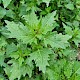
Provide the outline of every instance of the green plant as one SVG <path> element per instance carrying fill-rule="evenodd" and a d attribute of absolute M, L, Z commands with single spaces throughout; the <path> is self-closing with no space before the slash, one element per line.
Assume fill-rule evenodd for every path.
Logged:
<path fill-rule="evenodd" d="M 78 48 L 80 41 L 80 21 L 79 17 L 80 13 L 79 0 L 54 0 L 18 0 L 10 0 L 6 1 L 4 0 L 0 0 L 0 5 L 1 3 L 0 10 L 0 80 L 79 80 L 80 78 L 80 62 L 77 60 L 80 60 L 76 57 L 79 57 L 79 46 Z"/>

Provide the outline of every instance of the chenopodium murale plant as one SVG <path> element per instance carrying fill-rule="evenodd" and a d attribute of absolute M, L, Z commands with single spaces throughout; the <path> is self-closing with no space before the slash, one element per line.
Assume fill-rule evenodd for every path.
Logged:
<path fill-rule="evenodd" d="M 38 18 L 34 12 L 32 12 L 32 13 L 28 15 L 24 15 L 23 18 L 25 20 L 25 24 L 24 24 L 20 22 L 19 23 L 15 22 L 5 21 L 7 25 L 6 26 L 8 32 L 7 32 L 3 34 L 7 35 L 7 38 L 16 38 L 17 42 L 23 44 L 27 46 L 27 45 L 29 45 L 30 51 L 30 52 L 28 55 L 26 50 L 27 58 L 26 56 L 26 61 L 24 60 L 23 62 L 27 64 L 29 66 L 31 65 L 33 60 L 35 61 L 36 67 L 39 67 L 39 71 L 43 71 L 41 72 L 45 73 L 47 68 L 45 67 L 49 66 L 48 60 L 49 62 L 50 58 L 50 54 L 54 55 L 52 54 L 54 54 L 54 49 L 59 49 L 57 48 L 65 49 L 67 49 L 65 48 L 69 46 L 68 40 L 72 37 L 68 35 L 64 35 L 61 33 L 58 34 L 57 31 L 52 31 L 58 24 L 57 25 L 56 18 L 56 11 L 55 11 L 51 13 L 50 13 L 44 17 L 43 17 L 39 19 Z M 31 72 L 29 73 L 28 74 L 26 70 L 26 72 L 31 78 Z M 26 48 L 27 49 L 29 47 L 26 47 Z M 15 56 L 17 54 L 16 52 Z M 28 68 L 30 67 L 25 67 Z M 24 74 L 19 74 L 22 75 Z"/>

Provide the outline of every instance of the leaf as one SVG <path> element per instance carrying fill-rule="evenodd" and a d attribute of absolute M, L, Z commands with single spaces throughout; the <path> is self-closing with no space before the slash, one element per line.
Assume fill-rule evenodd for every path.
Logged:
<path fill-rule="evenodd" d="M 47 4 L 47 8 L 48 7 L 51 0 L 41 0 Z"/>
<path fill-rule="evenodd" d="M 56 80 L 60 79 L 60 75 L 62 75 L 58 73 L 54 70 L 56 69 L 59 69 L 58 64 L 56 67 L 58 68 L 54 68 L 53 66 L 53 69 L 49 68 L 47 68 L 46 73 L 47 76 L 49 80 Z M 60 70 L 58 70 L 58 71 L 59 71 Z"/>
<path fill-rule="evenodd" d="M 5 8 L 9 5 L 12 0 L 2 0 L 3 2 L 4 8 Z"/>
<path fill-rule="evenodd" d="M 0 48 L 4 47 L 8 44 L 7 43 L 4 37 L 2 36 L 1 35 L 0 42 Z"/>
<path fill-rule="evenodd" d="M 76 29 L 72 30 L 73 29 L 69 26 L 70 27 L 66 26 L 63 22 L 63 25 L 65 29 L 65 33 L 66 33 L 71 36 L 72 36 L 72 42 L 73 40 L 75 44 L 78 48 L 78 44 L 80 41 L 80 33 L 79 35 L 80 31 L 78 28 L 74 28 Z M 76 23 L 76 25 L 77 25 L 77 24 Z"/>
<path fill-rule="evenodd" d="M 23 18 L 26 20 L 27 26 L 31 31 L 35 29 L 36 30 L 41 30 L 42 34 L 45 34 L 49 31 L 53 31 L 51 30 L 53 29 L 57 26 L 53 26 L 54 23 L 56 23 L 55 20 L 54 16 L 55 18 L 56 15 L 56 11 L 53 12 L 38 20 L 38 19 L 35 13 L 33 11 L 30 15 L 26 15 L 26 17 L 24 14 Z"/>
<path fill-rule="evenodd" d="M 20 57 L 18 60 L 19 62 L 19 66 L 22 66 L 23 61 L 24 63 L 24 58 Z"/>
<path fill-rule="evenodd" d="M 56 26 L 53 25 L 57 22 L 55 22 L 56 17 L 55 19 L 56 13 L 56 11 L 55 11 L 42 18 L 42 22 L 40 23 L 42 23 L 41 27 L 43 32 L 43 34 L 45 34 L 49 31 L 52 31 Z"/>
<path fill-rule="evenodd" d="M 1 0 L 0 0 L 0 4 L 1 4 Z"/>
<path fill-rule="evenodd" d="M 79 26 L 79 22 L 75 20 L 73 23 L 73 25 L 75 28 Z"/>
<path fill-rule="evenodd" d="M 1 74 L 0 75 L 0 80 L 6 80 L 4 76 Z"/>
<path fill-rule="evenodd" d="M 72 28 L 70 26 L 66 26 L 63 22 L 63 25 L 65 29 L 65 33 L 66 33 L 72 36 L 73 34 Z"/>
<path fill-rule="evenodd" d="M 64 49 L 68 46 L 69 46 L 68 40 L 72 37 L 68 35 L 63 35 L 60 33 L 61 34 L 57 34 L 46 36 L 44 39 L 44 43 L 46 47 L 48 43 L 50 45 L 51 45 L 52 48 L 63 48 Z"/>
<path fill-rule="evenodd" d="M 30 43 L 35 42 L 36 39 L 35 38 L 33 34 L 29 33 L 29 32 L 28 28 L 21 23 L 15 24 L 17 23 L 6 21 L 5 21 L 7 25 L 8 26 L 6 26 L 8 31 L 10 31 L 8 33 L 4 33 L 2 34 L 8 35 L 9 38 L 15 38 L 20 41 L 20 39 L 23 43 L 27 44 Z"/>
<path fill-rule="evenodd" d="M 33 11 L 28 15 L 23 15 L 24 20 L 25 19 L 28 26 L 26 27 L 30 27 L 28 28 L 33 29 L 35 27 L 39 27 L 37 26 L 39 22 L 38 19 L 38 17 L 36 15 L 34 11 Z"/>
<path fill-rule="evenodd" d="M 46 72 L 48 76 L 48 79 L 50 80 L 54 80 L 54 75 L 53 77 L 54 73 L 53 70 L 52 70 L 49 68 L 47 68 Z"/>
<path fill-rule="evenodd" d="M 14 12 L 10 9 L 8 10 L 6 10 L 6 16 L 14 19 L 16 18 L 13 16 L 16 16 Z"/>
<path fill-rule="evenodd" d="M 76 45 L 78 47 L 78 45 L 80 43 L 80 34 L 77 35 L 77 36 L 75 36 L 75 38 L 73 38 L 73 40 Z M 80 33 L 80 32 L 79 32 Z"/>
<path fill-rule="evenodd" d="M 48 64 L 49 58 L 49 54 L 52 54 L 52 51 L 49 49 L 43 48 L 45 49 L 38 50 L 30 54 L 30 60 L 34 60 L 36 64 L 37 67 L 38 65 L 40 71 L 41 70 L 44 74 L 46 70 L 46 66 L 49 66 L 49 62 Z"/>
<path fill-rule="evenodd" d="M 76 7 L 80 9 L 80 0 L 76 0 Z"/>
<path fill-rule="evenodd" d="M 80 65 L 79 61 L 74 61 L 74 68 L 75 74 L 79 69 L 80 71 Z"/>
<path fill-rule="evenodd" d="M 76 74 L 80 75 L 80 63 L 77 61 L 75 61 L 74 68 L 75 73 L 73 74 L 77 73 Z"/>
<path fill-rule="evenodd" d="M 6 54 L 9 54 L 17 50 L 17 48 L 15 44 L 13 42 L 12 44 L 8 45 L 10 44 L 7 45 Z"/>
<path fill-rule="evenodd" d="M 4 68 L 6 74 L 8 75 L 9 79 L 9 80 L 13 80 L 17 78 L 19 79 L 17 80 L 20 80 L 21 76 L 26 76 L 24 75 L 28 74 L 30 78 L 32 74 L 32 68 L 30 66 L 26 65 L 19 66 L 18 62 L 14 60 L 11 60 L 7 63 L 9 64 L 13 64 L 10 66 L 6 66 L 8 67 Z M 13 75 L 14 75 L 14 76 L 13 77 Z"/>
<path fill-rule="evenodd" d="M 4 57 L 5 51 L 1 51 L 0 49 L 0 66 L 5 66 L 4 59 L 5 61 L 5 55 Z"/>
<path fill-rule="evenodd" d="M 74 10 L 74 5 L 71 3 L 68 4 L 64 6 L 68 9 L 73 10 Z"/>
<path fill-rule="evenodd" d="M 78 74 L 80 74 L 80 68 L 75 72 Z"/>
<path fill-rule="evenodd" d="M 1 36 L 0 41 L 0 66 L 5 66 L 4 59 L 5 61 L 5 48 L 3 47 L 6 47 L 7 43 L 4 37 Z"/>
<path fill-rule="evenodd" d="M 6 14 L 6 10 L 0 6 L 0 19 L 2 19 Z"/>
<path fill-rule="evenodd" d="M 27 29 L 27 28 L 25 28 L 25 26 L 21 23 L 16 24 L 15 22 L 4 21 L 6 22 L 7 26 L 6 26 L 8 31 L 10 31 L 10 33 L 7 33 L 7 35 L 9 35 L 10 38 L 12 37 L 12 38 L 18 38 L 18 39 L 20 38 L 26 34 L 24 33 L 25 32 L 24 29 Z M 24 31 L 24 32 L 23 32 Z M 20 36 L 21 36 L 21 37 Z"/>
<path fill-rule="evenodd" d="M 67 48 L 61 52 L 61 54 L 64 53 L 62 54 L 68 58 L 69 56 L 69 59 L 73 60 L 76 59 L 77 51 L 75 49 L 69 48 Z"/>
<path fill-rule="evenodd" d="M 21 23 L 17 23 L 13 22 L 5 21 L 7 25 L 6 24 L 7 30 L 9 32 L 5 33 L 7 32 L 2 33 L 7 36 L 9 37 L 7 38 L 15 38 L 20 41 L 21 41 L 26 44 L 30 43 L 30 45 L 33 41 L 36 45 L 37 43 L 37 38 L 40 39 L 44 38 L 43 37 L 42 33 L 43 34 L 47 34 L 46 33 L 53 30 L 55 26 L 53 26 L 53 23 L 57 23 L 53 20 L 55 20 L 54 16 L 56 15 L 56 11 L 54 11 L 54 12 L 46 16 L 45 18 L 41 19 L 41 21 L 37 19 L 37 17 L 35 13 L 33 11 L 30 15 L 24 16 L 24 18 L 26 21 L 26 25 L 25 26 Z"/>
<path fill-rule="evenodd" d="M 80 79 L 80 75 L 76 75 L 75 78 L 75 80 L 79 80 Z"/>
<path fill-rule="evenodd" d="M 66 65 L 64 69 L 64 73 L 67 78 L 70 78 L 72 74 L 72 70 L 73 66 L 72 63 L 70 63 Z"/>

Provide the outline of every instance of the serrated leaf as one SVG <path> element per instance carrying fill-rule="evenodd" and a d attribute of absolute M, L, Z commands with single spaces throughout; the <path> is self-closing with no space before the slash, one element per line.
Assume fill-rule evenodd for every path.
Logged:
<path fill-rule="evenodd" d="M 50 14 L 49 14 L 46 16 L 42 18 L 42 24 L 43 34 L 45 34 L 49 31 L 51 31 L 57 26 L 52 25 L 56 23 L 55 21 L 56 11 L 55 11 L 53 12 Z"/>
<path fill-rule="evenodd" d="M 26 21 L 30 29 L 31 27 L 33 29 L 35 27 L 39 27 L 37 26 L 39 22 L 38 19 L 38 17 L 36 15 L 34 11 L 33 11 L 28 15 L 23 15 L 23 17 Z"/>
<path fill-rule="evenodd" d="M 26 26 L 25 26 L 21 23 L 17 23 L 13 22 L 5 21 L 7 25 L 6 25 L 8 32 L 6 33 L 7 32 L 2 33 L 7 36 L 9 37 L 7 38 L 15 38 L 20 41 L 21 41 L 26 44 L 30 43 L 30 45 L 33 41 L 36 45 L 37 43 L 37 38 L 42 39 L 43 35 L 41 34 L 46 34 L 48 32 L 53 30 L 55 26 L 53 26 L 53 23 L 57 23 L 53 20 L 55 20 L 54 16 L 56 15 L 56 11 L 54 11 L 54 12 L 48 15 L 42 19 L 38 20 L 37 17 L 33 11 L 30 15 L 29 15 L 25 17 L 24 15 L 24 19 L 26 20 Z"/>
<path fill-rule="evenodd" d="M 69 59 L 74 60 L 72 59 L 76 59 L 77 51 L 75 49 L 69 48 L 67 48 L 61 52 L 61 54 L 62 52 L 64 56 L 69 57 Z"/>
<path fill-rule="evenodd" d="M 67 64 L 64 69 L 64 73 L 67 78 L 70 78 L 72 73 L 72 67 L 73 69 L 72 64 L 72 63 L 68 64 Z"/>
<path fill-rule="evenodd" d="M 5 22 L 7 23 L 7 27 L 6 25 L 8 31 L 10 31 L 8 33 L 4 33 L 2 34 L 8 35 L 9 38 L 16 38 L 17 40 L 21 40 L 23 43 L 28 44 L 26 43 L 31 43 L 35 41 L 35 38 L 31 32 L 30 34 L 28 28 L 21 23 L 15 24 L 17 23 L 6 21 Z"/>
<path fill-rule="evenodd" d="M 21 76 L 26 76 L 24 75 L 28 74 L 30 78 L 32 74 L 32 68 L 30 66 L 26 65 L 19 66 L 18 62 L 14 60 L 11 60 L 7 63 L 10 64 L 8 63 L 12 64 L 11 63 L 13 64 L 10 66 L 6 66 L 6 68 L 4 68 L 6 74 L 8 75 L 9 79 L 9 80 L 13 80 L 17 78 L 19 79 L 17 80 L 20 80 Z M 13 75 L 14 75 L 14 76 L 13 77 Z"/>
<path fill-rule="evenodd" d="M 45 49 L 38 50 L 30 54 L 30 60 L 34 60 L 36 64 L 37 67 L 38 65 L 39 69 L 40 70 L 41 70 L 44 74 L 46 70 L 46 66 L 49 66 L 48 59 L 49 61 L 49 54 L 52 54 L 52 51 L 49 49 L 43 48 Z"/>
<path fill-rule="evenodd" d="M 27 25 L 27 28 L 28 26 L 31 31 L 35 29 L 36 31 L 36 29 L 41 31 L 43 35 L 44 33 L 45 35 L 48 31 L 52 31 L 52 29 L 53 29 L 57 26 L 53 26 L 54 23 L 56 23 L 55 20 L 54 16 L 55 17 L 56 16 L 56 11 L 53 12 L 38 20 L 38 19 L 35 13 L 33 11 L 30 15 L 24 16 L 26 15 L 23 16 L 26 21 Z"/>
<path fill-rule="evenodd" d="M 63 22 L 63 25 L 65 29 L 65 33 L 66 33 L 71 36 L 72 36 L 72 42 L 73 40 L 75 44 L 78 48 L 78 44 L 80 41 L 80 33 L 79 35 L 80 31 L 78 28 L 75 28 L 73 31 L 72 28 L 70 26 L 66 26 Z"/>
<path fill-rule="evenodd" d="M 4 8 L 5 8 L 9 5 L 12 0 L 2 0 L 3 2 Z"/>
<path fill-rule="evenodd" d="M 6 28 L 7 26 L 8 31 L 10 31 L 10 33 L 7 33 L 11 39 L 11 37 L 14 38 L 18 38 L 19 39 L 20 38 L 25 35 L 27 33 L 24 33 L 25 31 L 23 30 L 28 28 L 24 28 L 26 27 L 21 23 L 15 24 L 17 23 L 13 22 L 5 21 L 7 25 Z M 23 31 L 24 31 L 24 32 L 23 32 Z M 21 36 L 21 37 L 20 37 L 20 36 Z"/>
<path fill-rule="evenodd" d="M 45 38 L 44 39 L 44 43 L 46 47 L 48 43 L 50 45 L 51 45 L 52 48 L 63 48 L 64 49 L 68 46 L 69 46 L 68 40 L 72 37 L 68 35 L 56 34 L 54 35 L 50 35 Z"/>

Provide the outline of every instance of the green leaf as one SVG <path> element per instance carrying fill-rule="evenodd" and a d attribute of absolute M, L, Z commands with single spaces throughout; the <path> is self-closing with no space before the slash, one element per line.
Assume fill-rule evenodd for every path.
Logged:
<path fill-rule="evenodd" d="M 0 0 L 0 4 L 1 4 L 1 0 Z"/>
<path fill-rule="evenodd" d="M 4 57 L 5 51 L 1 51 L 0 49 L 0 66 L 5 66 L 4 59 L 5 61 L 5 55 Z"/>
<path fill-rule="evenodd" d="M 24 20 L 25 19 L 28 26 L 26 27 L 30 27 L 28 28 L 33 29 L 35 26 L 35 28 L 39 26 L 36 26 L 40 23 L 39 22 L 38 18 L 33 10 L 29 15 L 23 15 Z"/>
<path fill-rule="evenodd" d="M 63 25 L 65 29 L 65 33 L 66 33 L 72 36 L 73 34 L 72 28 L 70 26 L 66 26 L 63 22 Z"/>
<path fill-rule="evenodd" d="M 75 72 L 78 74 L 80 74 L 80 68 Z"/>
<path fill-rule="evenodd" d="M 76 0 L 76 4 L 77 8 L 79 8 L 80 10 L 80 0 Z"/>
<path fill-rule="evenodd" d="M 70 78 L 72 74 L 72 70 L 73 66 L 72 63 L 70 63 L 66 65 L 64 69 L 64 73 L 67 78 Z"/>
<path fill-rule="evenodd" d="M 73 10 L 74 10 L 74 5 L 71 3 L 68 4 L 64 6 L 68 9 Z"/>
<path fill-rule="evenodd" d="M 20 57 L 18 60 L 19 62 L 19 66 L 22 66 L 23 61 L 24 63 L 24 58 Z"/>
<path fill-rule="evenodd" d="M 8 45 L 10 44 L 7 45 L 6 54 L 9 54 L 17 50 L 17 48 L 15 44 L 13 42 L 12 44 Z"/>
<path fill-rule="evenodd" d="M 0 76 L 0 80 L 5 80 L 5 78 L 1 73 Z"/>
<path fill-rule="evenodd" d="M 11 32 L 6 34 L 9 35 L 9 38 L 14 38 L 21 39 L 22 36 L 26 36 L 24 35 L 26 34 L 24 30 L 28 28 L 24 28 L 26 27 L 21 23 L 15 24 L 17 23 L 13 22 L 5 21 L 7 25 L 8 26 L 6 26 L 8 31 L 9 31 Z M 20 38 L 20 36 L 21 36 L 21 37 Z"/>
<path fill-rule="evenodd" d="M 44 43 L 46 47 L 48 43 L 50 45 L 51 45 L 52 48 L 63 48 L 64 49 L 68 46 L 69 46 L 68 40 L 72 37 L 68 35 L 63 35 L 60 33 L 61 34 L 57 34 L 46 36 L 44 39 Z"/>
<path fill-rule="evenodd" d="M 73 40 L 77 47 L 78 47 L 78 45 L 80 42 L 80 34 L 76 36 L 75 35 L 75 39 L 74 37 Z M 79 33 L 80 33 L 80 32 L 79 31 Z"/>
<path fill-rule="evenodd" d="M 80 75 L 76 75 L 75 78 L 75 80 L 79 80 L 80 79 Z"/>
<path fill-rule="evenodd" d="M 5 8 L 9 5 L 12 0 L 2 0 L 3 2 L 4 8 Z"/>
<path fill-rule="evenodd" d="M 54 23 L 56 23 L 55 20 L 54 16 L 55 18 L 56 15 L 56 11 L 53 12 L 38 20 L 36 15 L 33 11 L 30 15 L 25 15 L 23 16 L 26 21 L 27 25 L 27 26 L 31 31 L 35 29 L 36 30 L 41 30 L 42 34 L 46 34 L 48 31 L 52 31 L 52 29 L 53 29 L 57 26 L 53 26 Z"/>
<path fill-rule="evenodd" d="M 77 47 L 78 47 L 78 44 L 80 42 L 80 34 L 79 33 L 80 33 L 80 31 L 78 27 L 77 28 L 75 27 L 75 29 L 73 31 L 72 28 L 70 26 L 66 26 L 63 22 L 63 25 L 65 29 L 65 33 L 67 33 L 69 35 L 72 36 L 72 41 L 74 41 L 75 44 L 76 44 Z M 77 26 L 78 24 L 76 24 Z M 76 22 L 77 23 L 77 22 Z"/>
<path fill-rule="evenodd" d="M 2 19 L 6 14 L 6 10 L 0 6 L 0 19 Z"/>
<path fill-rule="evenodd" d="M 43 35 L 47 33 L 48 32 L 53 30 L 55 26 L 52 25 L 56 23 L 54 20 L 55 20 L 54 16 L 56 15 L 56 11 L 54 11 L 54 12 L 39 20 L 38 20 L 36 15 L 33 11 L 30 15 L 24 16 L 24 18 L 26 21 L 26 25 L 25 26 L 21 23 L 17 23 L 13 22 L 5 21 L 7 25 L 6 24 L 7 30 L 10 32 L 6 33 L 4 32 L 3 34 L 8 36 L 8 38 L 15 38 L 20 41 L 21 41 L 26 44 L 30 43 L 30 45 L 33 41 L 36 45 L 37 43 L 37 38 L 40 39 L 42 39 Z"/>
<path fill-rule="evenodd" d="M 8 33 L 4 33 L 2 34 L 8 35 L 9 38 L 15 38 L 20 41 L 21 40 L 24 44 L 25 42 L 25 44 L 34 42 L 36 40 L 33 34 L 31 32 L 30 34 L 28 28 L 21 23 L 15 24 L 17 23 L 6 21 L 5 22 L 7 23 L 7 27 L 6 25 L 8 31 L 10 31 Z"/>
<path fill-rule="evenodd" d="M 75 49 L 69 48 L 64 49 L 66 50 L 62 50 L 61 55 L 63 52 L 63 55 L 70 59 L 71 60 L 72 60 L 76 59 L 77 51 Z"/>
<path fill-rule="evenodd" d="M 14 19 L 16 15 L 15 14 L 11 9 L 7 10 L 6 11 L 6 16 Z"/>
<path fill-rule="evenodd" d="M 51 0 L 41 0 L 47 4 L 47 8 L 48 7 Z"/>
<path fill-rule="evenodd" d="M 73 23 L 73 25 L 75 28 L 79 26 L 79 22 L 75 20 Z"/>
<path fill-rule="evenodd" d="M 80 75 L 80 63 L 77 61 L 75 61 L 74 65 L 74 69 L 75 73 L 73 74 L 77 73 L 76 74 Z"/>
<path fill-rule="evenodd" d="M 51 31 L 57 26 L 53 25 L 57 22 L 55 22 L 56 17 L 55 19 L 56 13 L 56 11 L 55 11 L 51 13 L 50 13 L 44 17 L 42 18 L 42 22 L 40 23 L 42 23 L 41 27 L 43 32 L 43 34 L 45 34 L 49 31 Z"/>
<path fill-rule="evenodd" d="M 1 36 L 0 41 L 0 66 L 5 66 L 4 59 L 5 61 L 5 48 L 3 47 L 6 47 L 7 43 L 4 37 Z"/>
<path fill-rule="evenodd" d="M 8 75 L 9 79 L 9 80 L 13 80 L 17 78 L 19 79 L 17 80 L 20 80 L 21 76 L 26 76 L 24 75 L 28 74 L 30 78 L 32 74 L 32 68 L 30 66 L 26 65 L 19 66 L 19 63 L 16 61 L 12 59 L 12 60 L 9 61 L 8 64 L 13 64 L 10 66 L 6 66 L 6 68 L 4 68 L 6 74 Z M 13 75 L 14 75 L 14 76 L 13 77 Z"/>
<path fill-rule="evenodd" d="M 53 75 L 54 75 L 53 69 L 52 71 L 50 68 L 47 68 L 46 72 L 48 76 L 48 79 L 51 80 L 55 80 Z"/>
<path fill-rule="evenodd" d="M 49 68 L 48 69 L 47 67 L 46 74 L 49 80 L 56 80 L 60 79 L 60 75 L 62 75 L 58 73 L 60 72 L 59 69 L 58 64 L 55 69 L 53 66 L 53 69 Z M 56 72 L 56 69 L 58 69 L 58 72 Z"/>
<path fill-rule="evenodd" d="M 74 61 L 74 68 L 75 74 L 79 69 L 80 71 L 80 65 L 79 61 Z"/>
<path fill-rule="evenodd" d="M 8 44 L 7 43 L 4 37 L 2 36 L 1 35 L 0 42 L 0 48 L 4 47 Z"/>
<path fill-rule="evenodd" d="M 49 66 L 49 62 L 48 64 L 49 58 L 49 54 L 52 54 L 52 51 L 50 49 L 44 48 L 45 49 L 38 50 L 30 54 L 30 60 L 34 60 L 36 64 L 37 67 L 38 65 L 40 71 L 41 70 L 44 74 L 46 70 L 46 66 Z"/>

